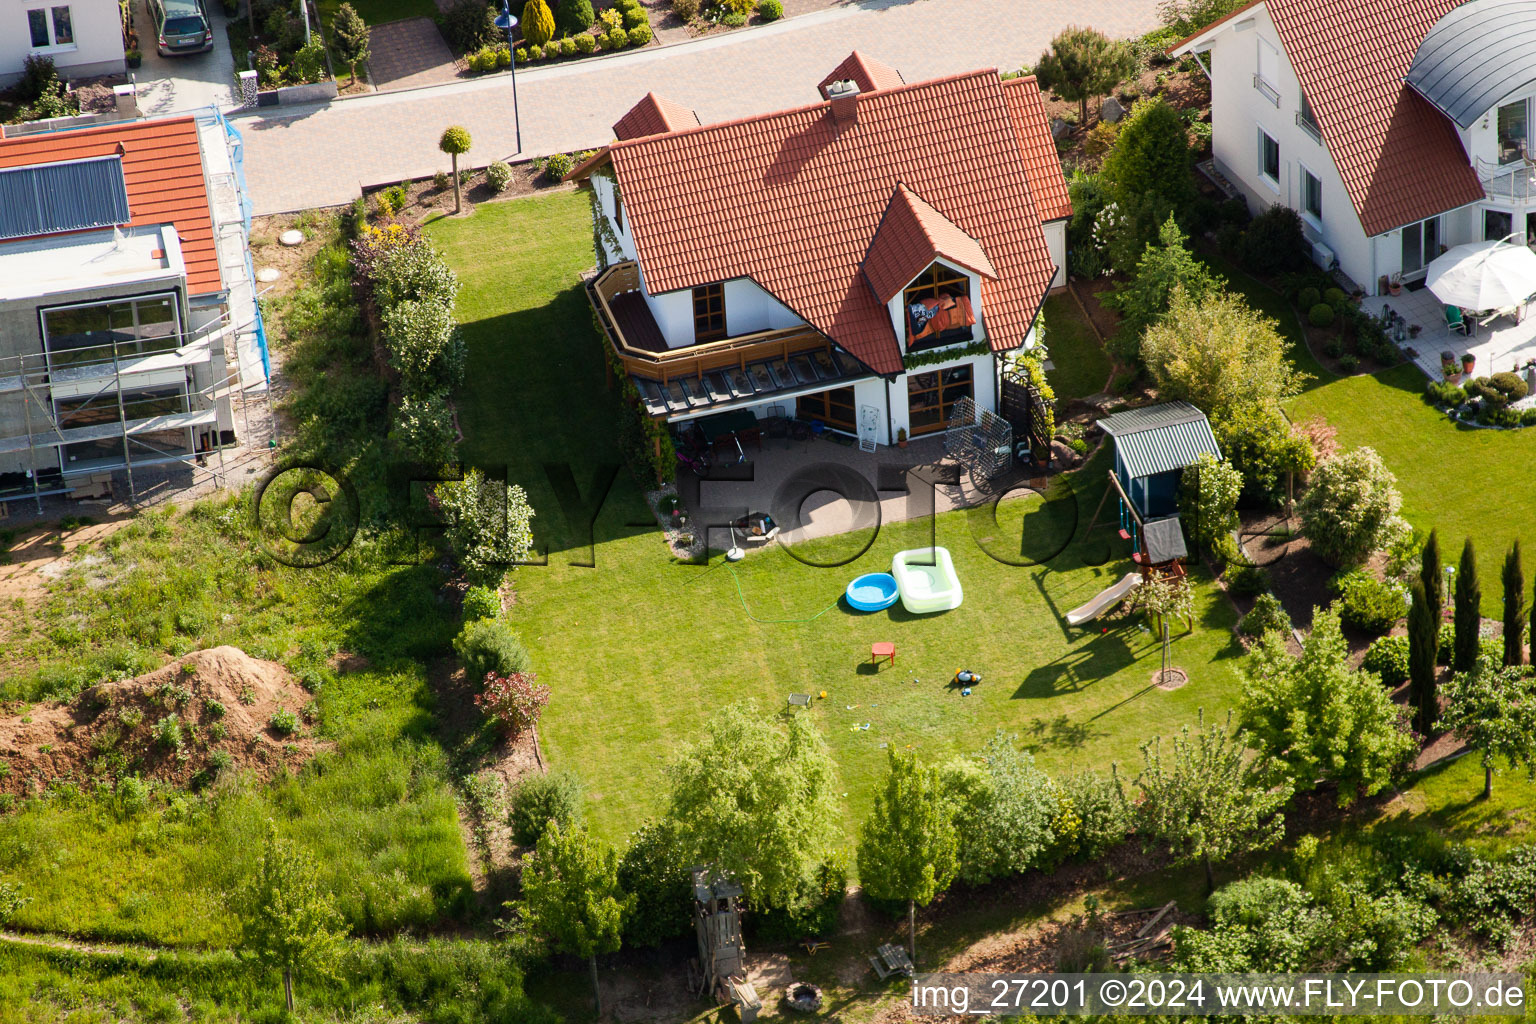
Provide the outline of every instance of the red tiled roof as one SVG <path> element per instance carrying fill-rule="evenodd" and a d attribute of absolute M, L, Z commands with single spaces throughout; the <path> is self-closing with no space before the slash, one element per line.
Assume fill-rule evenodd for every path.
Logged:
<path fill-rule="evenodd" d="M 130 226 L 173 224 L 178 234 L 191 295 L 223 291 L 195 119 L 188 117 L 169 119 L 113 124 L 100 127 L 0 139 L 0 168 L 110 156 L 122 150 L 122 163 L 131 218 Z"/>
<path fill-rule="evenodd" d="M 621 140 L 625 140 L 666 133 L 697 126 L 701 123 L 694 111 L 650 92 L 613 125 L 614 135 Z"/>
<path fill-rule="evenodd" d="M 1450 121 L 1403 82 L 1415 54 L 1431 26 L 1463 0 L 1263 0 L 1367 236 L 1374 235 L 1480 200 L 1485 194 Z M 1176 51 L 1210 30 L 1217 22 L 1183 42 Z"/>
<path fill-rule="evenodd" d="M 749 278 L 877 373 L 894 375 L 903 369 L 901 349 L 885 305 L 876 298 L 859 270 L 897 183 L 903 183 L 983 248 L 998 277 L 981 281 L 982 317 L 994 351 L 1006 351 L 1020 345 L 1055 271 L 1021 162 L 1021 148 L 997 72 L 989 69 L 858 96 L 856 122 L 840 127 L 833 122 L 828 103 L 615 144 L 571 174 L 573 178 L 610 159 L 624 188 L 627 216 L 647 288 L 653 295 L 730 279 Z"/>
<path fill-rule="evenodd" d="M 979 243 L 937 210 L 902 184 L 897 184 L 864 259 L 863 273 L 881 304 L 887 303 L 939 258 L 994 281 L 998 275 Z"/>
<path fill-rule="evenodd" d="M 818 91 L 824 99 L 829 98 L 828 87 L 834 82 L 848 80 L 855 82 L 861 93 L 900 87 L 906 82 L 895 68 L 868 57 L 858 51 L 854 51 L 818 84 Z"/>
<path fill-rule="evenodd" d="M 1045 111 L 1036 76 L 1031 75 L 1003 81 L 1004 93 L 1023 157 L 1024 166 L 1038 214 L 1043 222 L 1071 217 L 1072 209 L 1066 178 Z"/>

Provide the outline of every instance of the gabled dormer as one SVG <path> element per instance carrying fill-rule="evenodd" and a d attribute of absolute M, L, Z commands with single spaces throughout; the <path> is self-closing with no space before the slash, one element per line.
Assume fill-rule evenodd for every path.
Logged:
<path fill-rule="evenodd" d="M 986 337 L 981 322 L 981 279 L 998 280 L 997 271 L 977 240 L 903 184 L 897 184 L 863 261 L 863 276 L 878 300 L 886 305 L 903 353 L 970 343 Z"/>

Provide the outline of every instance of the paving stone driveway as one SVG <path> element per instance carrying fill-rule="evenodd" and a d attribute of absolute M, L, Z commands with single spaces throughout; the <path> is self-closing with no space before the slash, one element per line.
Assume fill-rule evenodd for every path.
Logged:
<path fill-rule="evenodd" d="M 1113 36 L 1137 35 L 1155 26 L 1157 0 L 865 0 L 861 3 L 782 21 L 766 27 L 520 72 L 517 77 L 522 129 L 521 157 L 596 147 L 612 140 L 611 125 L 649 90 L 695 109 L 705 124 L 815 101 L 815 83 L 853 48 L 893 65 L 911 82 L 987 66 L 1014 68 L 1035 60 L 1062 26 L 1087 23 Z M 511 77 L 504 74 L 423 89 L 372 94 L 323 106 L 241 116 L 234 122 L 244 135 L 246 176 L 257 214 L 275 213 L 349 203 L 363 186 L 427 176 L 444 167 L 436 144 L 444 127 L 457 123 L 470 131 L 474 144 L 467 160 L 475 167 L 518 156 Z"/>
<path fill-rule="evenodd" d="M 369 75 L 376 89 L 381 91 L 413 88 L 456 81 L 458 77 L 451 51 L 431 18 L 417 17 L 378 25 L 371 28 Z"/>

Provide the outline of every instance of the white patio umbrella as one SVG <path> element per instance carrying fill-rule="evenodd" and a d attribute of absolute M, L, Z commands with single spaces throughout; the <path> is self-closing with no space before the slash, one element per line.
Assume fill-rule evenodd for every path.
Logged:
<path fill-rule="evenodd" d="M 1499 240 L 1458 245 L 1436 258 L 1428 265 L 1426 283 L 1430 291 L 1445 304 L 1472 310 L 1505 309 L 1519 305 L 1536 293 L 1536 254 L 1525 246 Z"/>

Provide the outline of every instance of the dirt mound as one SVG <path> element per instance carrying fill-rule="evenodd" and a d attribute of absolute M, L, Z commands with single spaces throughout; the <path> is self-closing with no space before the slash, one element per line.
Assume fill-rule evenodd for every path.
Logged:
<path fill-rule="evenodd" d="M 234 646 L 226 646 L 193 653 L 143 676 L 119 682 L 97 684 L 66 704 L 48 702 L 0 713 L 0 793 L 23 795 L 39 791 L 56 779 L 81 783 L 96 778 L 113 779 L 126 774 L 188 786 L 210 781 L 221 771 L 249 768 L 265 779 L 285 768 L 295 769 L 312 757 L 317 745 L 306 722 L 312 715 L 311 698 L 280 665 L 251 658 Z"/>

